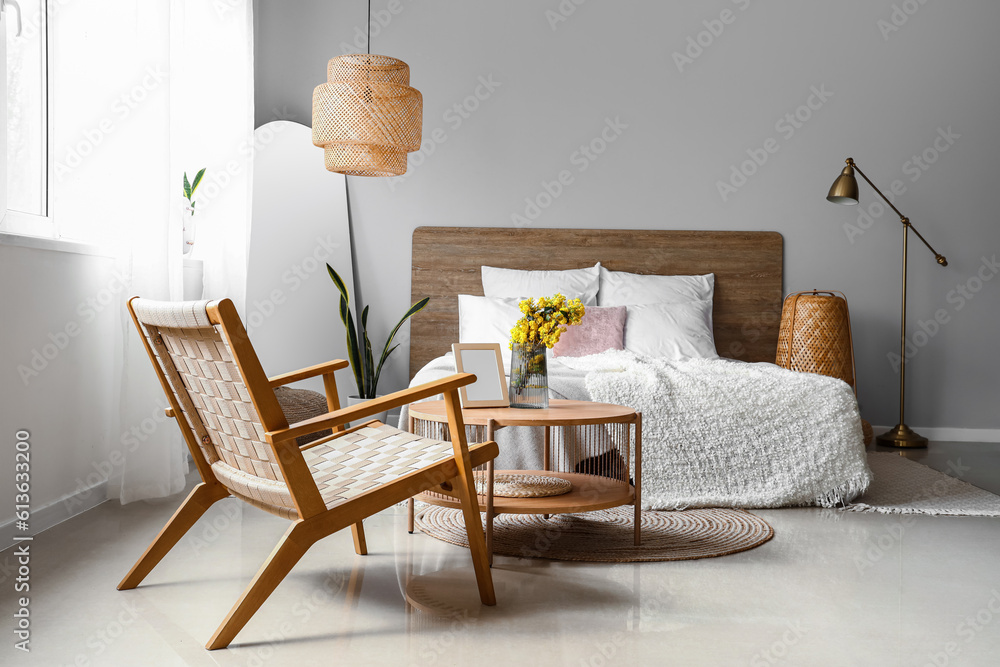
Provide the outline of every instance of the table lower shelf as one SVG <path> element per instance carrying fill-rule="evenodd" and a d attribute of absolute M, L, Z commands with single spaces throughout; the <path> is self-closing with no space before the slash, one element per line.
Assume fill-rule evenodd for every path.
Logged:
<path fill-rule="evenodd" d="M 520 470 L 510 471 L 495 471 L 497 475 L 505 473 L 512 474 L 544 475 L 568 480 L 574 487 L 567 493 L 555 496 L 524 498 L 493 497 L 493 514 L 554 514 L 596 511 L 633 503 L 635 495 L 633 486 L 623 481 L 592 475 L 578 473 Z M 454 497 L 431 492 L 425 492 L 415 497 L 416 500 L 435 505 L 456 508 L 461 508 L 460 502 Z M 481 511 L 487 512 L 487 497 L 479 494 L 478 499 Z"/>

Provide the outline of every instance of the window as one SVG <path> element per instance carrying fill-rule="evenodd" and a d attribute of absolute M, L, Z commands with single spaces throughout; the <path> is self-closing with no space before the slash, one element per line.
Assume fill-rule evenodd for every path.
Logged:
<path fill-rule="evenodd" d="M 18 234 L 53 237 L 54 233 L 48 215 L 48 191 L 47 36 L 48 30 L 45 0 L 0 0 L 3 4 L 2 22 L 6 65 L 5 96 L 6 128 L 4 150 L 5 191 L 5 214 L 0 230 Z"/>

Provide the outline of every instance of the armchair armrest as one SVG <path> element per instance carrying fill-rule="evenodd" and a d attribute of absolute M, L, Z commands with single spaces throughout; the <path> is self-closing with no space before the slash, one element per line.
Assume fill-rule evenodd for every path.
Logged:
<path fill-rule="evenodd" d="M 443 393 L 455 391 L 460 387 L 476 382 L 476 375 L 468 373 L 461 373 L 396 392 L 349 407 L 329 412 L 298 423 L 289 428 L 264 433 L 266 440 L 271 444 L 292 439 L 319 431 L 339 427 L 346 423 L 366 417 Z"/>
<path fill-rule="evenodd" d="M 321 375 L 329 374 L 349 366 L 349 361 L 337 359 L 302 369 L 282 374 L 268 378 L 271 388 L 278 387 Z"/>

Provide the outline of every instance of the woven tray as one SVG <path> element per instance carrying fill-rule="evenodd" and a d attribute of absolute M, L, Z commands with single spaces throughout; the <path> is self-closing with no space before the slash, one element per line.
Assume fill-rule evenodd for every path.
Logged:
<path fill-rule="evenodd" d="M 548 476 L 521 474 L 509 474 L 505 473 L 494 475 L 493 496 L 498 497 L 520 498 L 535 497 L 544 497 L 562 495 L 569 492 L 572 488 L 572 483 L 565 479 Z M 476 490 L 479 495 L 485 495 L 487 491 L 487 481 L 485 473 L 476 473 Z"/>

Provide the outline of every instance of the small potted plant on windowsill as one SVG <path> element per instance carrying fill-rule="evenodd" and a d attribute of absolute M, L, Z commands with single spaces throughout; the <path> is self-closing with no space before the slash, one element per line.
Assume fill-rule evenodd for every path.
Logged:
<path fill-rule="evenodd" d="M 356 323 L 350 309 L 350 297 L 345 283 L 333 268 L 327 263 L 328 273 L 340 293 L 339 312 L 346 331 L 348 358 L 355 378 L 358 394 L 349 396 L 349 404 L 353 405 L 379 397 L 377 389 L 383 365 L 398 345 L 390 347 L 398 331 L 407 320 L 425 307 L 430 299 L 425 298 L 412 305 L 406 312 L 391 331 L 376 364 L 373 352 L 373 348 L 368 336 L 367 326 L 369 311 L 369 305 L 363 308 L 360 318 Z M 370 417 L 384 423 L 388 413 L 383 412 Z"/>
<path fill-rule="evenodd" d="M 189 181 L 187 173 L 183 173 L 183 194 L 188 202 L 186 206 L 183 221 L 183 255 L 187 256 L 192 252 L 195 240 L 195 227 L 194 216 L 197 202 L 193 200 L 194 195 L 204 176 L 206 168 L 203 168 L 196 173 L 193 181 Z"/>

